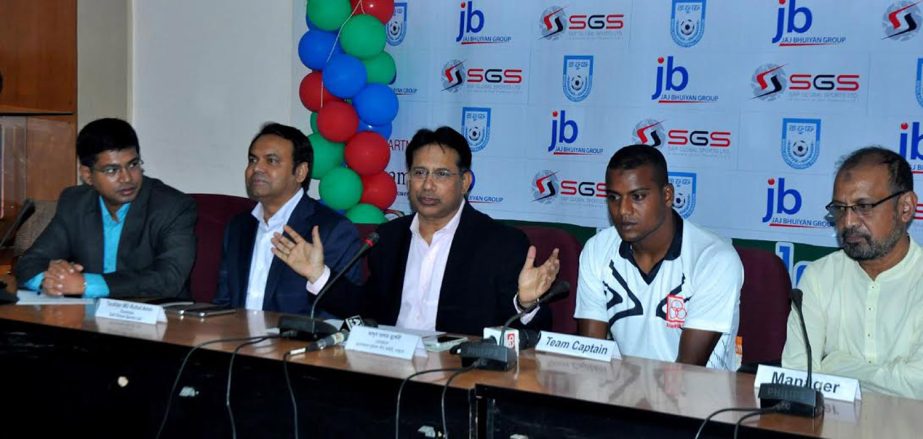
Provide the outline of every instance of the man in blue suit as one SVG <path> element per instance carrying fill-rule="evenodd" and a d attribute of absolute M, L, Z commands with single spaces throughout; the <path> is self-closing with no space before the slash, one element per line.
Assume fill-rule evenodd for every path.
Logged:
<path fill-rule="evenodd" d="M 283 233 L 283 226 L 287 225 L 304 236 L 311 236 L 315 227 L 324 241 L 324 261 L 334 261 L 330 269 L 340 271 L 360 246 L 356 229 L 348 219 L 306 195 L 313 166 L 313 149 L 308 138 L 296 128 L 275 123 L 267 123 L 252 140 L 249 149 L 245 178 L 248 196 L 259 203 L 251 212 L 240 214 L 231 219 L 225 231 L 222 263 L 219 275 L 219 286 L 214 303 L 231 307 L 304 314 L 311 309 L 317 289 L 311 287 L 306 278 L 297 273 L 272 254 L 272 238 Z M 354 282 L 360 282 L 360 270 L 357 263 L 345 276 Z M 337 304 L 336 296 L 325 300 L 318 309 Z"/>

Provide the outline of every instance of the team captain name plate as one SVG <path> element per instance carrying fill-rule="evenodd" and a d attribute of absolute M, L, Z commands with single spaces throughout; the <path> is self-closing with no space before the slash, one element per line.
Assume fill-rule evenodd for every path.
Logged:
<path fill-rule="evenodd" d="M 421 336 L 417 335 L 363 326 L 357 326 L 351 331 L 345 346 L 346 351 L 356 351 L 410 360 L 418 349 L 426 356 Z"/>
<path fill-rule="evenodd" d="M 163 306 L 104 298 L 99 300 L 95 315 L 98 318 L 105 318 L 147 324 L 154 324 L 167 321 Z"/>
<path fill-rule="evenodd" d="M 543 331 L 542 330 L 538 344 L 536 346 L 536 351 L 553 353 L 601 361 L 608 361 L 621 358 L 617 345 L 614 341 Z"/>
<path fill-rule="evenodd" d="M 812 387 L 822 393 L 825 398 L 851 402 L 861 398 L 861 391 L 858 379 L 816 373 L 812 373 Z M 804 386 L 808 374 L 804 371 L 763 365 L 759 365 L 754 383 L 757 390 L 762 383 L 790 384 L 797 386 Z"/>

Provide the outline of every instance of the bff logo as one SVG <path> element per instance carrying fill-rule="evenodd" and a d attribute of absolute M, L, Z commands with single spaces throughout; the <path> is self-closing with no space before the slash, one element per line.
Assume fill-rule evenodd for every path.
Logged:
<path fill-rule="evenodd" d="M 686 172 L 668 172 L 668 179 L 674 190 L 673 209 L 686 220 L 693 214 L 696 203 L 696 186 L 697 174 Z"/>
<path fill-rule="evenodd" d="M 386 40 L 389 45 L 394 46 L 400 45 L 406 36 L 407 22 L 407 2 L 398 2 L 394 4 L 394 12 L 391 18 L 386 25 Z"/>
<path fill-rule="evenodd" d="M 883 17 L 882 24 L 884 30 L 885 38 L 900 41 L 906 41 L 912 38 L 918 33 L 921 22 L 921 14 L 918 5 L 920 1 L 913 2 L 909 1 L 901 1 L 889 6 Z"/>
<path fill-rule="evenodd" d="M 820 149 L 821 119 L 808 119 L 784 118 L 782 127 L 781 153 L 784 161 L 791 167 L 795 169 L 806 169 L 813 165 L 819 156 Z"/>
<path fill-rule="evenodd" d="M 706 0 L 673 0 L 671 14 L 671 34 L 673 39 L 676 44 L 682 47 L 691 47 L 697 44 L 701 39 L 704 34 L 705 28 L 705 20 Z"/>
<path fill-rule="evenodd" d="M 463 107 L 462 114 L 462 132 L 468 142 L 472 152 L 477 152 L 483 150 L 487 145 L 490 138 L 491 116 L 491 108 L 485 107 Z"/>
<path fill-rule="evenodd" d="M 592 88 L 594 56 L 588 55 L 565 55 L 563 63 L 563 88 L 565 96 L 573 102 L 580 102 L 588 97 Z"/>

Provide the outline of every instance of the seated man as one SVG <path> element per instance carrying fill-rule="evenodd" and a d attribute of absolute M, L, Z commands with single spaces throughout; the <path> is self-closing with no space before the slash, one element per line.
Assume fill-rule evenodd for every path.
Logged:
<path fill-rule="evenodd" d="M 297 232 L 308 234 L 312 228 L 320 227 L 320 233 L 327 245 L 322 256 L 336 269 L 340 271 L 360 247 L 356 229 L 349 220 L 307 195 L 313 164 L 313 148 L 308 138 L 296 128 L 275 123 L 265 125 L 250 143 L 245 178 L 246 189 L 249 197 L 258 203 L 251 212 L 242 213 L 231 219 L 226 227 L 218 290 L 213 303 L 240 308 L 302 314 L 308 313 L 315 298 L 306 288 L 306 278 L 273 257 L 271 240 L 274 234 L 281 233 L 285 225 Z M 346 274 L 353 281 L 360 282 L 360 267 L 356 266 Z"/>
<path fill-rule="evenodd" d="M 803 313 L 812 350 L 813 371 L 857 378 L 865 389 L 919 399 L 923 398 L 923 314 L 917 312 L 914 305 L 923 301 L 923 252 L 907 232 L 916 210 L 918 200 L 913 188 L 913 175 L 908 162 L 895 152 L 879 147 L 868 147 L 853 152 L 840 165 L 835 178 L 832 200 L 826 207 L 834 223 L 840 250 L 815 261 L 807 267 L 799 283 L 803 293 Z M 782 363 L 785 368 L 807 369 L 806 350 L 798 316 L 793 311 L 788 319 L 787 339 L 783 352 Z"/>
<path fill-rule="evenodd" d="M 743 267 L 736 252 L 729 243 L 688 221 L 684 221 L 673 209 L 674 187 L 668 182 L 666 161 L 658 149 L 643 145 L 632 145 L 620 149 L 610 159 L 606 174 L 606 202 L 614 226 L 601 231 L 589 240 L 581 254 L 575 314 L 581 335 L 602 338 L 610 334 L 623 354 L 731 370 L 735 368 L 735 339 L 738 326 L 739 297 L 743 281 Z"/>
<path fill-rule="evenodd" d="M 470 148 L 463 136 L 447 126 L 433 131 L 424 129 L 417 132 L 406 149 L 410 202 L 415 214 L 394 220 L 379 227 L 380 242 L 368 254 L 370 276 L 363 290 L 353 294 L 356 301 L 362 303 L 361 317 L 374 319 L 379 323 L 407 328 L 480 335 L 484 327 L 501 325 L 508 318 L 532 304 L 549 288 L 559 269 L 557 248 L 542 266 L 534 268 L 535 250 L 520 230 L 502 224 L 479 212 L 466 202 L 465 196 L 472 182 Z M 330 277 L 330 270 L 324 264 L 327 239 L 322 240 L 314 229 L 312 244 L 287 228 L 293 239 L 277 236 L 275 254 L 319 287 Z M 534 311 L 522 320 L 527 324 L 534 319 L 539 327 L 550 326 L 549 313 Z"/>
<path fill-rule="evenodd" d="M 135 131 L 127 122 L 117 119 L 100 119 L 87 124 L 78 134 L 76 142 L 80 177 L 85 184 L 68 188 L 61 193 L 53 220 L 16 264 L 15 274 L 20 287 L 41 291 L 50 295 L 83 295 L 87 297 L 157 296 L 168 297 L 188 297 L 187 280 L 194 261 L 196 208 L 193 199 L 155 179 L 143 176 L 139 144 Z"/>

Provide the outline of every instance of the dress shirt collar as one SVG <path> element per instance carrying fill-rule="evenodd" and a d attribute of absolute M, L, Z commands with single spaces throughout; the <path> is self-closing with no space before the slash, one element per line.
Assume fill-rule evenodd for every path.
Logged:
<path fill-rule="evenodd" d="M 118 224 L 123 223 L 126 217 L 131 204 L 131 202 L 123 204 L 116 212 L 117 219 L 113 219 L 108 209 L 102 196 L 99 196 L 99 203 L 103 218 L 104 224 Z"/>
<path fill-rule="evenodd" d="M 268 221 L 264 221 L 264 211 L 262 203 L 258 203 L 251 212 L 251 215 L 258 221 L 260 230 L 269 230 L 278 229 L 288 222 L 291 215 L 295 208 L 302 199 L 304 195 L 304 191 L 300 188 Z"/>
<path fill-rule="evenodd" d="M 461 214 L 465 207 L 466 201 L 463 199 L 453 218 L 441 229 L 435 232 L 432 239 L 437 239 L 443 236 L 453 236 L 457 230 L 460 223 Z M 415 214 L 409 228 L 413 236 L 417 238 L 422 239 L 419 229 L 419 214 Z"/>

